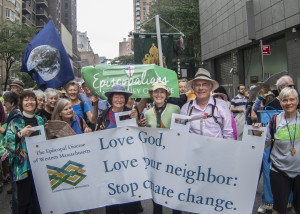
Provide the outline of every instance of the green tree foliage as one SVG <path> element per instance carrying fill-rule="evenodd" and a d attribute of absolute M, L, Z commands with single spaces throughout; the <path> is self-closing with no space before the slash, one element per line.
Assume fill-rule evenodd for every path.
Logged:
<path fill-rule="evenodd" d="M 134 56 L 133 54 L 131 55 L 120 56 L 115 58 L 111 61 L 111 64 L 115 64 L 124 65 L 134 64 Z"/>
<path fill-rule="evenodd" d="M 27 26 L 23 24 L 11 23 L 7 23 L 9 24 L 4 23 L 1 27 L 0 36 L 0 60 L 3 60 L 5 64 L 6 77 L 5 80 L 5 86 L 4 90 L 6 90 L 11 69 L 14 63 L 18 61 L 21 61 L 22 54 L 24 50 L 30 41 L 35 35 L 37 31 L 37 28 Z"/>
<path fill-rule="evenodd" d="M 178 32 L 173 28 L 169 25 L 175 26 L 179 30 L 186 35 L 182 38 L 184 39 L 185 49 L 183 50 L 180 49 L 180 39 L 177 37 L 175 41 L 176 46 L 174 47 L 176 56 L 181 59 L 181 68 L 188 68 L 188 74 L 192 77 L 194 73 L 200 65 L 201 61 L 200 20 L 199 13 L 199 0 L 161 0 L 157 1 L 154 1 L 150 8 L 150 13 L 148 17 L 148 20 L 158 15 L 164 20 L 170 24 L 166 24 L 166 23 L 160 19 L 161 33 L 171 33 Z M 151 33 L 156 32 L 156 27 L 154 19 L 143 26 L 146 32 Z"/>

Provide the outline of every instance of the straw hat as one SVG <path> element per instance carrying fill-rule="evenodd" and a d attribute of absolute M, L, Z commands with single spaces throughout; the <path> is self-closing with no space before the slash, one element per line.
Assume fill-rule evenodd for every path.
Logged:
<path fill-rule="evenodd" d="M 167 95 L 169 96 L 171 94 L 167 87 L 166 83 L 159 81 L 154 83 L 153 82 L 152 89 L 151 87 L 148 91 L 150 95 L 154 92 L 153 91 L 157 90 L 158 89 L 163 89 L 167 91 Z"/>
<path fill-rule="evenodd" d="M 205 69 L 201 68 L 200 67 L 195 75 L 194 79 L 188 82 L 187 84 L 187 88 L 190 90 L 192 90 L 192 84 L 194 80 L 198 80 L 198 79 L 202 80 L 206 80 L 210 81 L 213 85 L 212 91 L 213 90 L 214 90 L 218 88 L 219 86 L 218 82 L 212 79 L 211 76 L 210 72 Z"/>
<path fill-rule="evenodd" d="M 121 93 L 126 94 L 124 95 L 129 97 L 133 94 L 131 93 L 126 91 L 124 87 L 124 86 L 116 84 L 116 85 L 113 86 L 110 91 L 106 92 L 105 91 L 105 95 L 108 99 L 113 93 Z"/>

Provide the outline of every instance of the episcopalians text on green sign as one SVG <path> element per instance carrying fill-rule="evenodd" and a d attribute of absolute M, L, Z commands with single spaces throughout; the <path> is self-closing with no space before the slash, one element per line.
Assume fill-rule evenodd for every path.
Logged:
<path fill-rule="evenodd" d="M 109 91 L 113 85 L 118 84 L 123 85 L 127 91 L 133 93 L 132 98 L 149 98 L 148 90 L 154 82 L 161 81 L 166 83 L 171 93 L 171 97 L 179 97 L 178 81 L 176 72 L 156 65 L 98 65 L 94 67 L 91 66 L 82 68 L 82 75 L 87 85 L 93 93 L 98 95 L 101 99 L 106 99 L 105 92 Z"/>

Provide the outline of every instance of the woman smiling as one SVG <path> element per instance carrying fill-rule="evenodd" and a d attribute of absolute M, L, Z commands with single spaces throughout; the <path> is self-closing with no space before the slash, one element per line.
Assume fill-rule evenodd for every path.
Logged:
<path fill-rule="evenodd" d="M 271 145 L 271 149 L 270 160 L 271 160 L 270 177 L 271 188 L 274 200 L 273 209 L 272 214 L 283 214 L 287 212 L 287 206 L 290 192 L 293 192 L 293 200 L 292 204 L 296 214 L 300 214 L 300 115 L 297 109 L 297 106 L 299 102 L 298 94 L 296 90 L 286 86 L 280 93 L 279 97 L 280 104 L 284 112 L 273 116 L 270 121 L 269 130 L 267 134 L 267 143 Z M 256 127 L 260 127 L 262 124 L 252 124 Z M 261 132 L 255 134 L 259 135 Z"/>
<path fill-rule="evenodd" d="M 29 213 L 30 210 L 33 213 L 41 213 L 39 205 L 29 162 L 28 154 L 26 145 L 25 138 L 31 136 L 35 131 L 30 128 L 35 126 L 44 125 L 44 121 L 40 116 L 35 115 L 35 111 L 37 106 L 37 99 L 35 94 L 30 90 L 25 90 L 20 96 L 20 111 L 22 112 L 22 116 L 13 119 L 9 124 L 7 130 L 6 135 L 3 141 L 4 146 L 10 153 L 10 160 L 12 164 L 13 168 L 13 180 L 16 181 L 17 187 L 18 209 L 18 213 Z"/>
<path fill-rule="evenodd" d="M 64 99 L 60 99 L 54 109 L 52 116 L 52 120 L 59 120 L 64 121 L 70 125 L 73 130 L 76 134 L 87 133 L 92 131 L 87 125 L 85 121 L 79 116 L 75 115 L 75 113 L 73 109 L 69 100 Z"/>
<path fill-rule="evenodd" d="M 149 90 L 150 95 L 154 101 L 154 105 L 151 109 L 147 110 L 145 114 L 147 123 L 147 127 L 156 128 L 170 128 L 172 116 L 173 113 L 178 114 L 180 114 L 180 110 L 179 106 L 168 103 L 167 104 L 167 99 L 170 94 L 170 92 L 169 92 L 166 84 L 162 82 L 155 82 Z M 162 214 L 162 206 L 153 202 L 153 214 Z M 182 211 L 173 210 L 173 214 L 180 214 L 181 212 Z"/>

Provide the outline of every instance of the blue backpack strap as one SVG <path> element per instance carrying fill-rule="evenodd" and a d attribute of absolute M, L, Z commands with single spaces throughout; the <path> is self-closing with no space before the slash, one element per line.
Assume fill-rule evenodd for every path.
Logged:
<path fill-rule="evenodd" d="M 273 115 L 270 120 L 269 124 L 269 128 L 271 137 L 271 145 L 270 154 L 271 155 L 272 150 L 274 145 L 275 138 L 276 128 L 276 121 L 277 115 Z M 271 159 L 270 161 L 270 156 L 269 157 L 268 161 L 270 164 Z"/>

